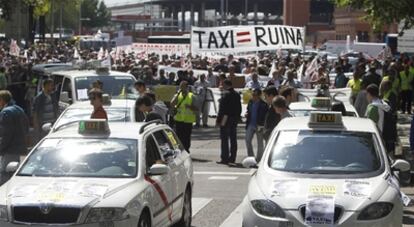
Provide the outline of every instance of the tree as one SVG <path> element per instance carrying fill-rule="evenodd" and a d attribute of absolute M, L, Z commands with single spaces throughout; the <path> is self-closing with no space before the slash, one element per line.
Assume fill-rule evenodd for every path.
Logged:
<path fill-rule="evenodd" d="M 81 8 L 82 18 L 88 18 L 90 19 L 83 22 L 82 23 L 83 26 L 89 28 L 97 28 L 101 27 L 106 26 L 108 25 L 111 18 L 111 15 L 104 2 L 103 1 L 95 0 L 84 0 L 81 4 Z"/>
<path fill-rule="evenodd" d="M 11 15 L 12 7 L 13 2 L 8 0 L 0 0 L 0 7 L 2 11 L 1 18 L 7 20 L 9 20 Z"/>
<path fill-rule="evenodd" d="M 35 37 L 35 33 L 36 21 L 35 19 L 39 18 L 39 23 L 40 21 L 39 27 L 40 33 L 43 40 L 45 37 L 45 15 L 49 12 L 51 7 L 51 3 L 50 0 L 23 0 L 24 4 L 28 7 L 29 11 L 29 29 L 30 41 L 33 42 Z"/>
<path fill-rule="evenodd" d="M 414 26 L 414 4 L 413 0 L 334 0 L 337 6 L 344 7 L 351 7 L 355 9 L 359 9 L 364 10 L 367 15 L 363 18 L 372 24 L 374 30 L 379 31 L 383 28 L 384 25 L 388 25 L 394 23 L 403 23 L 400 33 L 401 33 L 406 29 L 408 29 Z"/>

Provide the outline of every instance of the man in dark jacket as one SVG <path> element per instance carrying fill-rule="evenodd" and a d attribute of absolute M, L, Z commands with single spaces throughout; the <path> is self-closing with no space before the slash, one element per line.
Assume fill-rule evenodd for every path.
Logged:
<path fill-rule="evenodd" d="M 220 164 L 234 164 L 236 160 L 237 154 L 237 125 L 239 121 L 241 113 L 241 96 L 233 89 L 231 80 L 225 80 L 223 83 L 223 87 L 225 91 L 223 96 L 220 101 L 216 125 L 220 126 L 221 148 L 221 160 L 216 163 Z M 230 149 L 229 146 L 229 139 L 230 141 Z"/>
<path fill-rule="evenodd" d="M 20 155 L 24 155 L 27 153 L 26 142 L 26 138 L 28 131 L 29 124 L 27 117 L 24 112 L 22 108 L 14 104 L 12 100 L 12 96 L 10 92 L 6 90 L 2 90 L 0 93 L 0 136 L 1 140 L 0 145 L 0 185 L 6 182 L 12 175 L 6 172 L 6 166 L 11 162 L 19 162 L 20 158 Z"/>
<path fill-rule="evenodd" d="M 41 140 L 46 134 L 42 129 L 43 124 L 49 123 L 53 124 L 56 120 L 59 115 L 58 110 L 58 101 L 54 92 L 54 83 L 52 79 L 47 79 L 43 81 L 43 85 L 42 92 L 37 95 L 34 100 L 33 107 L 33 118 L 34 128 L 36 133 L 37 141 Z"/>
<path fill-rule="evenodd" d="M 265 141 L 266 141 L 266 144 L 270 138 L 271 135 L 273 130 L 277 125 L 280 122 L 281 118 L 279 114 L 277 114 L 272 106 L 272 102 L 273 100 L 278 94 L 276 87 L 272 86 L 268 86 L 264 91 L 265 98 L 267 103 L 267 112 L 265 117 L 264 128 L 263 136 Z"/>
<path fill-rule="evenodd" d="M 255 160 L 260 161 L 264 150 L 263 137 L 263 131 L 266 113 L 267 113 L 267 106 L 265 102 L 261 98 L 262 93 L 260 89 L 255 89 L 252 94 L 252 98 L 249 102 L 247 107 L 246 120 L 247 118 L 246 127 L 246 135 L 245 139 L 247 151 L 249 157 L 255 157 L 252 143 L 253 137 L 256 133 L 257 143 L 257 156 Z"/>
<path fill-rule="evenodd" d="M 364 75 L 362 79 L 363 83 L 367 85 L 367 86 L 373 84 L 377 85 L 379 88 L 382 79 L 380 75 L 376 73 L 376 65 L 375 63 L 371 63 L 370 66 L 369 71 Z"/>

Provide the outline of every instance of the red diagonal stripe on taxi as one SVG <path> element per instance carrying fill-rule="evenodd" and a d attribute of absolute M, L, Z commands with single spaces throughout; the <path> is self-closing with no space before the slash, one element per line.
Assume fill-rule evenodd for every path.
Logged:
<path fill-rule="evenodd" d="M 172 210 L 169 208 L 167 207 L 169 206 L 167 197 L 165 193 L 162 189 L 160 185 L 154 180 L 148 176 L 146 176 L 145 174 L 144 179 L 152 185 L 153 185 L 156 190 L 160 196 L 165 206 L 167 210 L 168 208 L 168 217 L 171 222 L 172 220 Z"/>

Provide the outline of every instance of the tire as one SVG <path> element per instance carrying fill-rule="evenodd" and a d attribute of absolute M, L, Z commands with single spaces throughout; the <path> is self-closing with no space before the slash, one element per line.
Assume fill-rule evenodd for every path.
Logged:
<path fill-rule="evenodd" d="M 151 219 L 147 211 L 144 211 L 141 215 L 138 223 L 138 227 L 151 227 Z"/>
<path fill-rule="evenodd" d="M 175 224 L 176 227 L 191 227 L 192 217 L 192 208 L 191 195 L 191 191 L 188 187 L 184 196 L 184 200 L 183 205 L 182 214 L 181 218 L 178 223 Z"/>

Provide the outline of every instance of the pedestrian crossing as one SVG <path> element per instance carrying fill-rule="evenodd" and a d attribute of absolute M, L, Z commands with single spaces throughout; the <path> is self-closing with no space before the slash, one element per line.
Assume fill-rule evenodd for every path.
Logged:
<path fill-rule="evenodd" d="M 230 214 L 219 227 L 241 227 L 242 225 L 242 203 L 240 203 Z M 212 201 L 214 200 L 210 198 L 197 198 L 197 197 L 192 199 L 192 216 L 193 218 Z"/>

